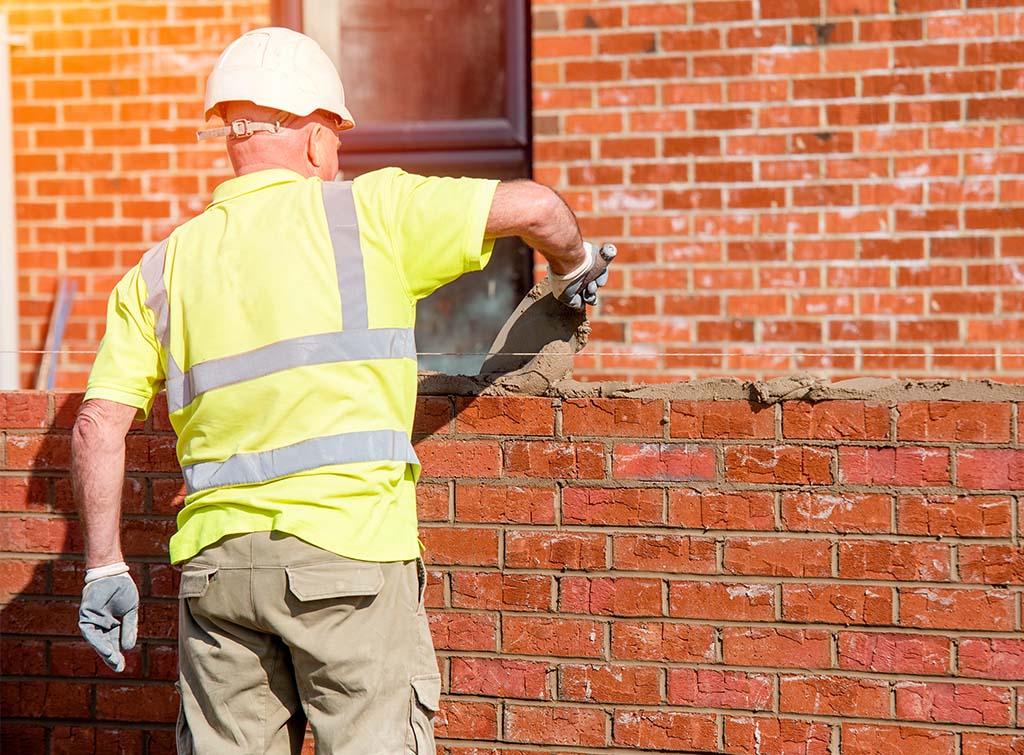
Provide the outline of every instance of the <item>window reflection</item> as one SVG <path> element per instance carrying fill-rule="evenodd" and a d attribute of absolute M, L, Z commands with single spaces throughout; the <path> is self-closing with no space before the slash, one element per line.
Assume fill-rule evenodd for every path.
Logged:
<path fill-rule="evenodd" d="M 505 67 L 504 0 L 303 0 L 304 31 L 319 42 L 337 64 L 345 85 L 348 104 L 359 125 L 404 122 L 496 118 L 505 117 Z"/>

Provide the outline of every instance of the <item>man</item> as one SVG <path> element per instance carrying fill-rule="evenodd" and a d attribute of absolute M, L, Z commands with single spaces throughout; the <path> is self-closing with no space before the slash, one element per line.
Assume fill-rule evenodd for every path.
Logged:
<path fill-rule="evenodd" d="M 316 42 L 294 31 L 268 27 L 244 34 L 223 52 L 206 83 L 206 116 L 221 115 L 227 126 L 200 133 L 198 137 L 224 136 L 236 177 L 218 186 L 206 211 L 176 229 L 125 275 L 110 297 L 107 327 L 73 433 L 73 484 L 85 531 L 86 574 L 79 628 L 108 665 L 119 671 L 136 638 L 138 594 L 121 551 L 119 528 L 125 437 L 134 419 L 146 417 L 156 393 L 165 387 L 187 494 L 170 547 L 171 561 L 182 564 L 179 639 L 179 751 L 218 754 L 299 752 L 308 718 L 320 753 L 434 753 L 431 718 L 438 707 L 440 681 L 423 604 L 425 573 L 418 546 L 414 487 L 420 466 L 409 440 L 416 398 L 416 357 L 413 333 L 416 301 L 458 276 L 486 265 L 496 236 L 520 235 L 548 260 L 554 293 L 577 309 L 594 301 L 610 260 L 582 242 L 574 216 L 553 191 L 533 183 L 419 177 L 391 168 L 337 183 L 339 132 L 354 126 L 337 72 Z"/>

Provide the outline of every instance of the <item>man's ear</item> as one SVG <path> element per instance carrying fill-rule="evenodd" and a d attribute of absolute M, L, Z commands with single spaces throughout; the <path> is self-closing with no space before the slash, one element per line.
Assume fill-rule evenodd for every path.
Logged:
<path fill-rule="evenodd" d="M 322 131 L 324 127 L 319 124 L 313 123 L 307 135 L 306 141 L 307 159 L 313 167 L 318 168 L 323 164 L 324 160 Z"/>

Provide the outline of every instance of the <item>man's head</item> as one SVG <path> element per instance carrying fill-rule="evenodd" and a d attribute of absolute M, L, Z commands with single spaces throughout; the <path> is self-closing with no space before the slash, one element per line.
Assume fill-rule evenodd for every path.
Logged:
<path fill-rule="evenodd" d="M 329 181 L 337 173 L 337 132 L 354 127 L 354 121 L 345 104 L 344 89 L 333 63 L 313 39 L 289 29 L 270 27 L 247 32 L 229 45 L 221 55 L 207 81 L 205 104 L 205 117 L 221 116 L 227 125 L 224 129 L 210 129 L 197 133 L 200 139 L 227 135 L 228 152 L 237 175 L 272 167 L 286 167 L 307 176 L 317 175 Z"/>

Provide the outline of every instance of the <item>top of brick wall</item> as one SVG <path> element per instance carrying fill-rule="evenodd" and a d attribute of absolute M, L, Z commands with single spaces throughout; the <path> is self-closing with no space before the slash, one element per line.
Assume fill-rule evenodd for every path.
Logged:
<path fill-rule="evenodd" d="M 559 398 L 607 397 L 612 398 L 657 398 L 683 400 L 749 400 L 764 404 L 803 399 L 815 402 L 834 400 L 987 402 L 1024 400 L 1024 385 L 985 380 L 908 380 L 877 378 L 854 378 L 833 382 L 804 373 L 763 381 L 744 381 L 732 378 L 712 378 L 683 382 L 648 384 L 633 384 L 626 382 L 581 382 L 567 380 L 553 384 L 539 394 Z M 458 396 L 531 394 L 524 392 L 509 391 L 481 376 L 458 376 L 424 373 L 419 377 L 419 394 L 424 395 L 454 395 Z"/>

